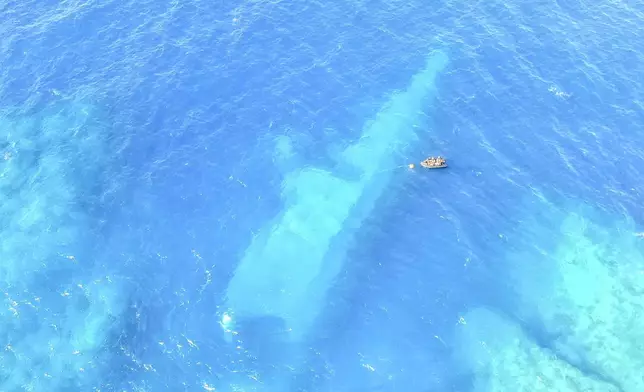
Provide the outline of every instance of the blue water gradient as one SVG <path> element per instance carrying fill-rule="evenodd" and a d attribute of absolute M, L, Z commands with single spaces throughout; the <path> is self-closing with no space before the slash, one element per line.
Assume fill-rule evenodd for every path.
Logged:
<path fill-rule="evenodd" d="M 452 2 L 388 1 L 335 3 L 255 1 L 225 3 L 158 1 L 0 1 L 0 289 L 0 391 L 519 391 L 643 391 L 643 332 L 644 252 L 642 202 L 644 99 L 644 6 L 635 2 Z M 424 126 L 402 154 L 392 146 L 390 178 L 367 217 L 351 229 L 352 240 L 326 252 L 343 256 L 342 266 L 321 298 L 311 298 L 311 311 L 319 315 L 301 342 L 287 348 L 283 339 L 284 320 L 269 317 L 246 323 L 236 345 L 227 341 L 221 325 L 229 284 L 254 237 L 284 210 L 281 187 L 291 170 L 333 166 L 333 157 L 358 142 L 365 128 L 424 66 L 428 53 L 440 49 L 449 54 L 449 64 L 437 79 L 435 99 L 420 110 Z M 449 169 L 424 171 L 417 164 L 427 156 L 440 154 L 448 158 Z"/>

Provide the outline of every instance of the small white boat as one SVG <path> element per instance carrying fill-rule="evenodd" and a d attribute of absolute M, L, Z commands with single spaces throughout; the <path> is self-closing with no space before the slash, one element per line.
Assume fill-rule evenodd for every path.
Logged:
<path fill-rule="evenodd" d="M 421 162 L 420 165 L 425 168 L 431 169 L 446 168 L 447 164 L 446 160 L 443 157 L 440 156 L 436 157 L 430 157 Z"/>

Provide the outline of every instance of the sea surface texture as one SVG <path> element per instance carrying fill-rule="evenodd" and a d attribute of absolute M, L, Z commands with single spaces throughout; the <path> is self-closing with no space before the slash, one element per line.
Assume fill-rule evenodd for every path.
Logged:
<path fill-rule="evenodd" d="M 644 385 L 644 2 L 612 0 L 402 1 L 163 0 L 0 0 L 0 392 L 164 392 L 643 392 Z M 432 171 L 419 165 L 426 157 L 445 156 L 449 167 Z"/>

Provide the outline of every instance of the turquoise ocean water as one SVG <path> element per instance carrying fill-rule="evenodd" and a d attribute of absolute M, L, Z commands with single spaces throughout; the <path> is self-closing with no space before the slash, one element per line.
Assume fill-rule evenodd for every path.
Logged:
<path fill-rule="evenodd" d="M 638 2 L 600 1 L 473 2 L 441 1 L 302 2 L 270 1 L 0 1 L 0 391 L 195 391 L 480 392 L 555 391 L 642 392 L 644 386 L 644 215 L 642 211 L 644 162 L 644 5 Z M 429 155 L 446 156 L 449 168 L 425 171 L 418 163 Z"/>

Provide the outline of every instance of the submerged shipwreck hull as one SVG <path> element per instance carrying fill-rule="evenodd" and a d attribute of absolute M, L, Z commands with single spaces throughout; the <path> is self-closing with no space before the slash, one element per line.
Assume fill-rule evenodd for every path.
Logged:
<path fill-rule="evenodd" d="M 233 342 L 238 326 L 251 319 L 278 318 L 283 324 L 282 341 L 292 343 L 304 340 L 324 306 L 327 292 L 342 269 L 349 241 L 355 231 L 359 229 L 365 217 L 371 213 L 377 200 L 387 187 L 394 172 L 390 168 L 400 165 L 397 154 L 417 140 L 416 125 L 427 117 L 423 111 L 436 94 L 435 80 L 448 64 L 447 54 L 437 50 L 427 60 L 425 68 L 413 76 L 407 89 L 394 94 L 372 120 L 365 124 L 360 139 L 335 155 L 337 166 L 350 168 L 352 173 L 359 174 L 348 179 L 325 169 L 308 166 L 297 168 L 285 175 L 282 186 L 283 209 L 251 242 L 227 286 L 225 304 L 226 311 L 221 316 L 220 322 L 227 340 Z"/>

